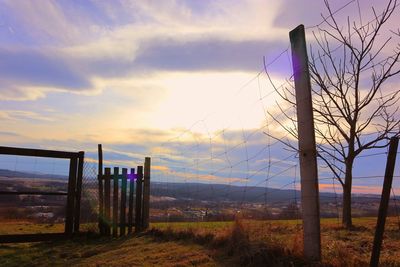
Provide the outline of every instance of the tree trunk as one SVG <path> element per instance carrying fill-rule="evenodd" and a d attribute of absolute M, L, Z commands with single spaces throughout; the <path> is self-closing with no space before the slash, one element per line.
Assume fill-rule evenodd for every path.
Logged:
<path fill-rule="evenodd" d="M 342 222 L 343 226 L 347 229 L 351 229 L 352 227 L 352 223 L 351 202 L 352 180 L 352 172 L 354 159 L 348 159 L 347 158 L 345 168 L 346 166 L 345 175 L 345 182 L 343 188 L 343 199 Z"/>

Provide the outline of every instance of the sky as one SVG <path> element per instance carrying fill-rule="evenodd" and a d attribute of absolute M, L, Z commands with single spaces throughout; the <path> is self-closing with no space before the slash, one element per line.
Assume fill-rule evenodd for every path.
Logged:
<path fill-rule="evenodd" d="M 87 162 L 95 162 L 98 142 L 104 145 L 106 164 L 131 167 L 141 163 L 146 155 L 152 157 L 155 180 L 175 182 L 203 182 L 282 187 L 299 179 L 297 161 L 264 133 L 269 131 L 281 139 L 286 135 L 273 121 L 266 119 L 268 112 L 279 114 L 276 104 L 277 99 L 263 69 L 263 58 L 267 63 L 274 84 L 283 84 L 292 74 L 288 32 L 300 24 L 311 27 L 322 22 L 321 12 L 327 14 L 322 1 L 309 0 L 289 1 L 250 0 L 230 1 L 226 0 L 182 1 L 76 1 L 44 1 L 0 0 L 0 145 L 74 151 L 85 150 Z M 342 20 L 349 16 L 367 20 L 371 13 L 371 7 L 382 8 L 382 0 L 348 1 L 331 1 L 332 8 Z M 40 172 L 54 171 L 56 164 L 38 160 L 1 157 L 0 168 L 23 169 L 33 165 Z M 355 170 L 356 176 L 384 175 L 385 155 L 360 160 Z M 381 178 L 355 181 L 355 193 L 379 192 L 381 184 Z M 332 180 L 321 180 L 321 190 L 332 190 Z M 330 178 L 329 172 L 321 167 L 320 177 Z M 307 36 L 311 41 L 313 28 L 308 28 Z"/>

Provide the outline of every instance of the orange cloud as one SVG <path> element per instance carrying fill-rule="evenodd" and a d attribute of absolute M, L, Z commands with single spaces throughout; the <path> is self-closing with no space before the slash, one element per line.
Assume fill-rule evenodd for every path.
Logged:
<path fill-rule="evenodd" d="M 206 181 L 211 181 L 219 183 L 228 183 L 243 182 L 241 183 L 247 182 L 247 180 L 243 178 L 233 177 L 222 177 L 214 175 L 208 174 L 199 174 L 191 173 L 179 172 L 175 172 L 166 166 L 162 166 L 154 165 L 153 164 L 152 169 L 157 170 L 161 172 L 165 175 L 170 175 L 168 176 L 174 177 L 181 178 L 185 180 Z"/>
<path fill-rule="evenodd" d="M 352 190 L 353 193 L 360 194 L 380 194 L 382 190 L 382 188 L 381 186 L 369 185 L 353 185 Z M 333 192 L 335 188 L 335 190 L 339 193 L 342 193 L 342 187 L 339 185 L 335 185 L 335 187 L 334 188 L 332 184 L 319 184 L 319 190 L 322 192 Z"/>

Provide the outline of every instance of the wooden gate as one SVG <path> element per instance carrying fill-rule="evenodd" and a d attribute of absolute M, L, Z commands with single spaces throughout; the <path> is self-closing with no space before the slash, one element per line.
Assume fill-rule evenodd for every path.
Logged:
<path fill-rule="evenodd" d="M 69 172 L 67 192 L 51 192 L 29 191 L 0 191 L 0 195 L 55 195 L 67 196 L 64 233 L 17 234 L 0 235 L 0 243 L 31 242 L 53 240 L 57 240 L 70 237 L 74 234 L 79 232 L 80 212 L 80 206 L 82 182 L 84 155 L 84 151 L 76 152 L 70 152 L 49 150 L 35 149 L 8 147 L 0 146 L 0 155 L 11 155 L 20 156 L 41 157 L 48 158 L 69 159 Z"/>
<path fill-rule="evenodd" d="M 120 167 L 114 167 L 112 172 L 111 168 L 105 168 L 103 173 L 103 160 L 101 144 L 99 147 L 99 173 L 98 177 L 99 191 L 99 230 L 101 235 L 116 237 L 131 233 L 134 226 L 136 233 L 149 228 L 149 214 L 150 192 L 150 159 L 146 156 L 144 166 L 138 166 L 135 174 L 135 168 L 131 168 L 128 175 L 128 168 L 122 168 L 120 173 Z"/>

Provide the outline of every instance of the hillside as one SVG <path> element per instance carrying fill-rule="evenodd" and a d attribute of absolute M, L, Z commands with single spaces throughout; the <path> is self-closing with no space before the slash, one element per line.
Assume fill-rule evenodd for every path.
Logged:
<path fill-rule="evenodd" d="M 153 223 L 149 231 L 139 235 L 116 239 L 100 238 L 93 235 L 80 237 L 67 241 L 41 243 L 2 245 L 0 252 L 0 266 L 143 266 L 368 266 L 371 249 L 376 218 L 360 218 L 354 220 L 355 228 L 351 231 L 343 230 L 336 219 L 322 219 L 321 235 L 322 241 L 322 254 L 323 260 L 321 264 L 313 264 L 304 260 L 301 255 L 302 241 L 301 221 L 296 220 L 264 221 L 214 222 L 192 223 Z M 383 244 L 381 255 L 381 266 L 400 266 L 400 239 L 397 222 L 397 218 L 388 218 L 385 240 Z M 18 223 L 5 225 L 7 227 L 18 227 Z"/>
<path fill-rule="evenodd" d="M 19 171 L 15 171 L 6 169 L 0 169 L 0 177 L 15 178 L 21 178 L 40 179 L 60 179 L 67 180 L 68 178 L 67 176 L 63 175 L 50 174 L 42 173 L 32 173 Z"/>
<path fill-rule="evenodd" d="M 177 198 L 189 199 L 207 201 L 228 201 L 241 202 L 243 201 L 256 203 L 264 201 L 264 198 L 259 197 L 266 195 L 269 202 L 273 202 L 282 201 L 287 202 L 296 196 L 299 200 L 301 198 L 301 194 L 300 190 L 286 189 L 280 189 L 265 187 L 243 186 L 220 184 L 188 183 L 175 183 L 153 182 L 151 184 L 151 194 L 154 196 L 165 196 Z M 373 202 L 380 197 L 379 195 L 367 194 L 358 194 L 353 196 L 354 201 L 367 202 Z M 326 192 L 320 192 L 320 202 L 331 202 L 337 197 L 340 201 L 341 194 L 337 194 Z"/>
<path fill-rule="evenodd" d="M 242 186 L 223 184 L 189 183 L 170 183 L 154 181 L 151 184 L 151 192 L 152 196 L 165 196 L 178 199 L 196 200 L 205 201 L 213 201 L 250 202 L 255 203 L 264 201 L 264 197 L 260 198 L 260 196 L 267 196 L 268 202 L 277 202 L 281 201 L 288 202 L 288 200 L 296 198 L 300 199 L 301 193 L 299 190 L 287 189 L 279 189 L 266 187 L 246 186 Z M 7 178 L 51 179 L 58 180 L 67 180 L 68 176 L 39 173 L 35 173 L 21 172 L 3 169 L 0 169 L 0 177 Z M 362 194 L 354 195 L 354 201 L 359 202 L 374 202 L 380 195 Z M 336 197 L 341 198 L 340 194 L 336 195 L 334 193 L 324 192 L 320 192 L 320 202 L 331 202 Z"/>

